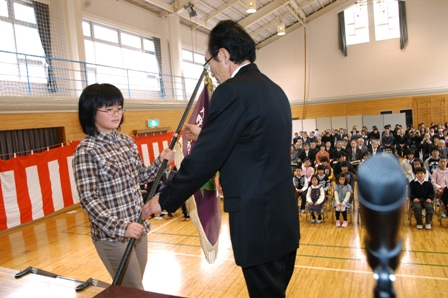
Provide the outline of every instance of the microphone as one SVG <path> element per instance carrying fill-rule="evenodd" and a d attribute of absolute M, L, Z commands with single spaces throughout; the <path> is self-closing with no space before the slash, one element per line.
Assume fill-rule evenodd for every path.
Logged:
<path fill-rule="evenodd" d="M 359 166 L 358 173 L 358 195 L 361 217 L 366 229 L 365 245 L 367 252 L 367 260 L 370 266 L 374 271 L 378 284 L 374 294 L 385 294 L 388 292 L 391 296 L 386 295 L 380 297 L 395 297 L 391 282 L 394 279 L 393 272 L 398 266 L 402 246 L 402 242 L 399 236 L 399 228 L 401 224 L 403 208 L 406 198 L 406 189 L 407 181 L 405 176 L 396 157 L 390 154 L 379 154 L 370 157 Z"/>

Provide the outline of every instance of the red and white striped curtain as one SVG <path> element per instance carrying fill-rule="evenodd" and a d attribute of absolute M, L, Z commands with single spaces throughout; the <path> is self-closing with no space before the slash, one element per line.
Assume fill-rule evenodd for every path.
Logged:
<path fill-rule="evenodd" d="M 75 141 L 71 145 L 28 156 L 12 158 L 5 161 L 0 161 L 0 231 L 32 221 L 79 202 L 78 194 L 75 186 L 72 165 L 73 154 L 79 141 Z M 134 137 L 139 149 L 140 154 L 145 165 L 150 165 L 163 149 L 169 146 L 173 133 L 167 133 L 153 136 L 141 137 Z"/>

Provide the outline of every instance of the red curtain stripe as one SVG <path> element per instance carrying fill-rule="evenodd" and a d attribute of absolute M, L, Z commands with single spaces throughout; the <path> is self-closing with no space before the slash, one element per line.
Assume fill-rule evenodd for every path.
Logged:
<path fill-rule="evenodd" d="M 73 141 L 71 145 L 28 156 L 12 158 L 6 161 L 0 160 L 0 231 L 46 216 L 62 208 L 70 206 L 78 202 L 78 195 L 73 181 L 71 160 L 76 147 L 80 141 Z M 143 161 L 147 164 L 153 162 L 157 156 L 164 148 L 169 146 L 173 133 L 167 133 L 153 136 L 134 137 Z"/>

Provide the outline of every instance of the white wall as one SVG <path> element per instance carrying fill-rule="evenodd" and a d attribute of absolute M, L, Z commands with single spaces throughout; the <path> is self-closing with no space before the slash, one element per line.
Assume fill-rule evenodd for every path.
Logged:
<path fill-rule="evenodd" d="M 448 0 L 406 0 L 409 40 L 409 44 L 406 50 L 401 52 L 398 39 L 367 43 L 348 47 L 348 56 L 344 57 L 338 48 L 338 23 L 337 14 L 342 8 L 327 13 L 307 25 L 307 54 L 309 61 L 309 102 L 325 102 L 408 95 L 408 94 L 448 92 L 448 31 Z M 301 28 L 286 35 L 277 41 L 257 51 L 257 63 L 262 71 L 283 88 L 292 104 L 300 104 L 303 100 L 304 56 L 303 52 L 304 42 L 303 33 L 305 29 Z"/>
<path fill-rule="evenodd" d="M 181 36 L 183 47 L 196 52 L 203 54 L 205 54 L 206 47 L 208 40 L 208 35 L 205 34 L 196 30 L 192 31 L 191 32 L 191 28 L 183 25 L 181 25 Z"/>

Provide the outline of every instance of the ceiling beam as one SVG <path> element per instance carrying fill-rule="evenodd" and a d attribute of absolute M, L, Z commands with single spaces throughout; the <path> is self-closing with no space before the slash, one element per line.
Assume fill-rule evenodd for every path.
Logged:
<path fill-rule="evenodd" d="M 254 13 L 243 19 L 238 22 L 242 27 L 246 28 L 252 24 L 258 21 L 266 16 L 271 14 L 275 11 L 281 8 L 287 1 L 285 0 L 281 0 L 273 2 L 272 2 L 258 10 Z"/>
<path fill-rule="evenodd" d="M 310 16 L 306 18 L 306 24 L 307 24 L 323 15 L 324 14 L 338 7 L 339 6 L 346 5 L 346 3 L 344 2 L 340 2 L 336 1 L 314 13 Z M 258 44 L 257 45 L 257 50 L 258 50 L 274 42 L 283 36 L 274 35 L 273 36 L 269 38 Z M 299 22 L 298 22 L 293 25 L 287 28 L 286 29 L 286 35 L 297 29 L 303 27 L 301 23 Z"/>
<path fill-rule="evenodd" d="M 174 8 L 173 6 L 166 3 L 160 0 L 143 0 L 146 2 L 153 5 L 163 9 L 169 12 L 170 13 L 174 13 Z"/>
<path fill-rule="evenodd" d="M 232 0 L 227 4 L 223 6 L 214 12 L 208 15 L 207 16 L 205 21 L 207 22 L 210 19 L 214 17 L 230 7 L 240 1 L 241 0 Z"/>
<path fill-rule="evenodd" d="M 303 19 L 299 12 L 297 12 L 295 8 L 290 4 L 288 3 L 286 6 L 292 15 L 305 27 L 306 27 L 306 17 L 304 18 Z"/>
<path fill-rule="evenodd" d="M 198 0 L 176 0 L 173 2 L 174 8 L 175 13 L 179 14 L 183 11 L 185 6 L 190 2 L 194 5 L 195 4 L 200 1 Z"/>
<path fill-rule="evenodd" d="M 181 17 L 195 24 L 200 27 L 202 27 L 208 30 L 212 30 L 214 28 L 206 23 L 206 22 L 195 17 L 190 18 L 189 14 L 184 10 L 178 15 Z M 198 27 L 194 27 L 193 30 L 196 30 L 197 28 Z"/>

